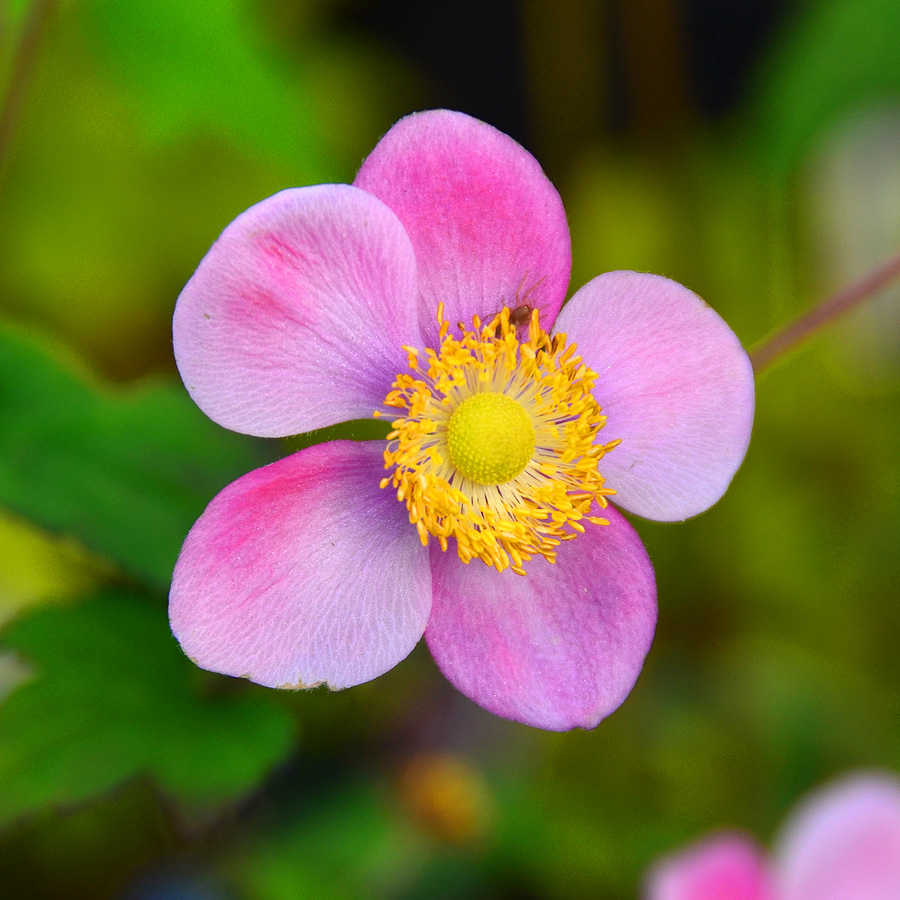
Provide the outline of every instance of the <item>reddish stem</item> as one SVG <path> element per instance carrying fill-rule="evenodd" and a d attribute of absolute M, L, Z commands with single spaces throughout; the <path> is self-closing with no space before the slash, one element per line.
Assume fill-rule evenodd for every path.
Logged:
<path fill-rule="evenodd" d="M 13 135 L 23 103 L 28 82 L 35 62 L 40 41 L 58 0 L 34 0 L 29 9 L 12 65 L 7 93 L 0 111 L 0 174 L 2 174 L 10 149 Z"/>
<path fill-rule="evenodd" d="M 795 319 L 782 329 L 757 344 L 749 353 L 754 370 L 757 375 L 765 368 L 857 305 L 873 296 L 900 275 L 900 253 L 897 253 L 862 278 Z"/>

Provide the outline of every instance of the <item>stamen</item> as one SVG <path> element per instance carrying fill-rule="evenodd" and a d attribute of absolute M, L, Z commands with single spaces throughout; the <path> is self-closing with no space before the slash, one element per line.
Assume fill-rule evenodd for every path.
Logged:
<path fill-rule="evenodd" d="M 393 486 L 406 508 L 424 546 L 433 535 L 445 551 L 452 536 L 463 563 L 478 558 L 501 571 L 508 568 L 524 576 L 524 563 L 537 554 L 554 563 L 557 545 L 584 532 L 584 521 L 604 526 L 608 520 L 588 514 L 593 503 L 604 509 L 613 490 L 606 488 L 596 463 L 620 441 L 599 444 L 594 441 L 606 418 L 590 393 L 596 377 L 561 333 L 551 337 L 540 328 L 537 309 L 532 310 L 526 342 L 517 340 L 518 321 L 512 321 L 507 306 L 484 326 L 476 315 L 470 330 L 460 324 L 460 337 L 451 335 L 440 304 L 438 311 L 440 343 L 439 350 L 406 348 L 411 373 L 399 373 L 384 403 L 403 412 L 393 423 L 384 457 L 390 474 L 381 481 L 381 487 Z M 467 405 L 467 413 L 450 420 L 465 403 L 480 394 L 500 395 L 500 400 L 481 399 Z M 509 422 L 518 430 L 509 450 L 494 446 L 505 441 Z M 490 417 L 498 410 L 496 423 L 477 419 L 483 408 Z"/>

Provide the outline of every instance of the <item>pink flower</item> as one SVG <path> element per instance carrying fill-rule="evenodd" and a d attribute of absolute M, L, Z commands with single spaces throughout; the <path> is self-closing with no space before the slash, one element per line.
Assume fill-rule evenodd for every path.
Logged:
<path fill-rule="evenodd" d="M 812 796 L 792 817 L 777 843 L 778 851 L 770 862 L 750 839 L 739 834 L 715 836 L 682 853 L 663 861 L 649 876 L 646 894 L 647 900 L 898 900 L 900 896 L 900 780 L 890 775 L 871 774 L 851 776 Z"/>
<path fill-rule="evenodd" d="M 431 110 L 398 121 L 365 161 L 353 185 L 323 185 L 282 191 L 240 215 L 214 244 L 179 297 L 174 317 L 174 353 L 185 384 L 198 406 L 225 428 L 275 438 L 377 413 L 394 423 L 389 442 L 332 442 L 314 446 L 239 479 L 215 497 L 188 536 L 175 569 L 170 597 L 172 631 L 199 666 L 276 687 L 351 686 L 377 677 L 405 658 L 423 634 L 440 669 L 463 693 L 496 714 L 552 730 L 594 726 L 621 703 L 637 678 L 654 632 L 656 613 L 654 573 L 639 537 L 605 497 L 632 512 L 658 520 L 680 520 L 705 510 L 721 496 L 746 453 L 753 415 L 753 376 L 746 352 L 719 316 L 692 292 L 659 276 L 619 271 L 600 276 L 578 291 L 561 313 L 570 273 L 570 239 L 561 200 L 533 157 L 503 133 L 460 113 Z"/>

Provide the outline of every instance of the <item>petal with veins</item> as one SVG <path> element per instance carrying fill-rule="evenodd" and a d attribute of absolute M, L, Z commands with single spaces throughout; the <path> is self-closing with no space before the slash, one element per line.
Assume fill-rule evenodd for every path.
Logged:
<path fill-rule="evenodd" d="M 585 534 L 560 546 L 555 565 L 539 557 L 528 562 L 526 577 L 507 570 L 500 573 L 477 560 L 466 565 L 452 552 L 433 551 L 434 605 L 425 638 L 440 669 L 457 688 L 481 706 L 498 715 L 552 731 L 594 727 L 622 703 L 639 674 L 652 639 L 656 620 L 656 593 L 653 569 L 638 535 L 621 515 L 609 507 L 601 512 L 610 522 L 609 526 L 587 524 Z"/>
<path fill-rule="evenodd" d="M 618 438 L 623 442 L 601 461 L 600 468 L 618 506 L 646 518 L 665 521 L 681 520 L 704 511 L 721 497 L 744 458 L 750 438 L 754 411 L 755 383 L 750 360 L 734 333 L 714 310 L 688 289 L 662 276 L 630 272 L 613 272 L 597 277 L 578 291 L 562 311 L 553 330 L 565 333 L 597 376 L 593 393 L 608 419 L 599 436 L 603 443 Z"/>
<path fill-rule="evenodd" d="M 485 319 L 506 305 L 512 309 L 524 303 L 540 309 L 541 323 L 548 331 L 560 307 L 568 286 L 571 264 L 569 231 L 560 196 L 531 154 L 509 137 L 490 126 L 461 113 L 441 110 L 410 114 L 393 126 L 364 162 L 353 184 L 379 197 L 399 216 L 412 240 L 418 264 L 421 322 L 429 347 L 437 344 L 436 308 L 443 301 L 446 321 L 470 323 L 474 313 Z"/>
<path fill-rule="evenodd" d="M 242 477 L 215 497 L 188 535 L 175 568 L 170 596 L 170 619 L 173 631 L 186 653 L 201 667 L 275 687 L 308 687 L 323 683 L 338 690 L 382 675 L 408 655 L 423 634 L 431 604 L 431 579 L 427 550 L 422 547 L 402 505 L 378 486 L 383 470 L 382 444 L 343 441 L 316 445 Z"/>
<path fill-rule="evenodd" d="M 196 403 L 216 422 L 235 431 L 266 437 L 286 436 L 365 416 L 380 406 L 396 374 L 407 367 L 403 344 L 420 345 L 416 300 L 416 264 L 408 236 L 395 215 L 372 195 L 347 185 L 322 185 L 283 191 L 249 209 L 230 224 L 209 251 L 178 299 L 173 324 L 175 358 L 185 384 Z"/>

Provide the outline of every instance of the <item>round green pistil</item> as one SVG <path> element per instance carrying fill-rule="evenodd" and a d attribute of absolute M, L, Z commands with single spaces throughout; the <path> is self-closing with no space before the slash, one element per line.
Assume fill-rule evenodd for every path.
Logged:
<path fill-rule="evenodd" d="M 495 393 L 477 393 L 464 400 L 450 418 L 448 429 L 449 452 L 454 465 L 466 477 L 480 484 L 494 485 L 506 482 L 521 473 L 532 457 L 535 445 L 535 432 L 530 416 L 519 402 L 503 394 Z"/>

